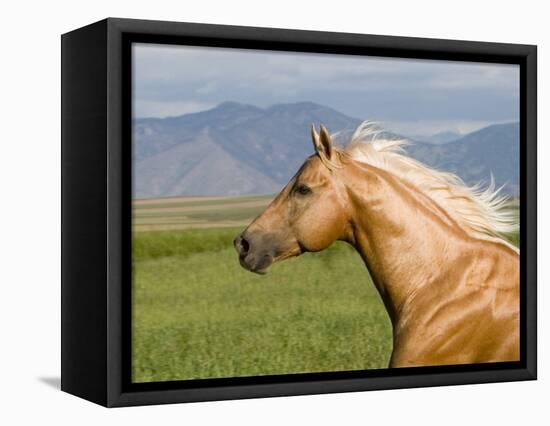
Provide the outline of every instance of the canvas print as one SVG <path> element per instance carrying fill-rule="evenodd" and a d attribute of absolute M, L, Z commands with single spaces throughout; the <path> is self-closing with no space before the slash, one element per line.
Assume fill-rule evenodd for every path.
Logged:
<path fill-rule="evenodd" d="M 519 247 L 519 69 L 517 65 L 134 43 L 132 53 L 132 380 L 136 383 L 506 362 L 520 360 Z"/>

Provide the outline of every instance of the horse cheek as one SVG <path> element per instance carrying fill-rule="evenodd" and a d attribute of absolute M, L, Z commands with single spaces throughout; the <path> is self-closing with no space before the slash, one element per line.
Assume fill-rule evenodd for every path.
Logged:
<path fill-rule="evenodd" d="M 338 214 L 334 211 L 330 214 L 322 216 L 312 213 L 303 216 L 297 225 L 296 234 L 298 240 L 302 246 L 308 251 L 315 252 L 323 250 L 329 246 L 340 237 L 341 233 Z"/>

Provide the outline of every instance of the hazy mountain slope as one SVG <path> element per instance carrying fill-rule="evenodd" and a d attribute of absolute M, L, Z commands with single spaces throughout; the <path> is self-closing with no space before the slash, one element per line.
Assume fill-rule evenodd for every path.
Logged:
<path fill-rule="evenodd" d="M 459 133 L 452 131 L 444 131 L 429 136 L 427 137 L 421 138 L 424 142 L 428 142 L 434 144 L 441 144 L 450 142 L 455 141 L 459 139 L 463 136 Z"/>
<path fill-rule="evenodd" d="M 295 173 L 306 157 L 313 153 L 310 134 L 310 127 L 312 123 L 323 123 L 330 129 L 355 128 L 360 121 L 348 117 L 332 109 L 311 103 L 294 104 L 276 105 L 265 110 L 264 114 L 251 118 L 245 122 L 226 126 L 223 130 L 214 129 L 218 143 L 234 156 L 248 165 L 261 171 L 271 178 L 281 183 L 285 183 Z"/>
<path fill-rule="evenodd" d="M 195 139 L 190 139 L 183 143 L 177 144 L 168 149 L 146 158 L 136 163 L 134 175 L 134 192 L 136 197 L 141 198 L 180 195 L 184 194 L 205 195 L 229 195 L 274 193 L 280 189 L 280 184 L 255 169 L 244 164 L 227 152 L 210 138 L 207 128 L 199 133 Z"/>
<path fill-rule="evenodd" d="M 497 185 L 506 185 L 505 191 L 516 196 L 519 192 L 519 123 L 502 124 L 492 125 L 471 133 L 453 142 L 439 145 L 416 143 L 406 150 L 415 158 L 439 169 L 451 171 L 457 174 L 469 184 L 480 182 L 488 183 L 492 173 Z"/>
<path fill-rule="evenodd" d="M 313 153 L 310 137 L 311 123 L 326 125 L 332 132 L 343 131 L 341 140 L 345 140 L 360 121 L 327 107 L 309 102 L 275 105 L 266 109 L 230 102 L 226 102 L 211 110 L 165 119 L 137 119 L 134 123 L 134 191 L 137 198 L 179 195 L 230 195 L 275 193 L 294 175 L 307 156 Z M 491 126 L 467 135 L 453 142 L 437 144 L 417 142 L 406 149 L 410 155 L 430 165 L 457 173 L 467 182 L 488 181 L 491 170 L 498 184 L 509 183 L 506 191 L 516 194 L 518 189 L 519 127 L 517 123 Z"/>
<path fill-rule="evenodd" d="M 168 119 L 137 119 L 134 126 L 135 196 L 140 197 L 164 196 L 188 194 L 218 195 L 272 193 L 278 191 L 294 174 L 307 156 L 313 153 L 309 129 L 312 123 L 323 123 L 331 128 L 355 128 L 360 121 L 348 117 L 332 109 L 311 103 L 276 105 L 266 109 L 230 102 L 226 102 L 211 110 Z"/>

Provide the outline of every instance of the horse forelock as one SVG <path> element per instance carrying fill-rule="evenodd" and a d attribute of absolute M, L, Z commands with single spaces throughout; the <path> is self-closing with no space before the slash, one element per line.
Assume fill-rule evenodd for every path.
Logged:
<path fill-rule="evenodd" d="M 364 122 L 356 129 L 348 146 L 335 150 L 338 154 L 331 164 L 325 164 L 328 168 L 341 166 L 350 159 L 368 164 L 387 171 L 408 182 L 433 200 L 455 220 L 470 235 L 484 239 L 497 239 L 518 251 L 503 239 L 501 234 L 518 231 L 518 217 L 509 207 L 510 197 L 501 194 L 502 187 L 496 188 L 492 175 L 488 185 L 477 184 L 469 187 L 455 174 L 434 169 L 406 155 L 405 147 L 412 143 L 403 139 L 390 139 L 383 136 L 383 131 L 371 122 Z"/>

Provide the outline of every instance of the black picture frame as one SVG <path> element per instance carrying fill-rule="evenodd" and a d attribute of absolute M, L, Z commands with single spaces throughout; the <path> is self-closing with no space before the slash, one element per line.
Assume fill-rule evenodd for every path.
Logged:
<path fill-rule="evenodd" d="M 429 39 L 168 22 L 109 18 L 62 35 L 62 332 L 61 389 L 67 392 L 108 407 L 214 400 L 310 394 L 525 380 L 536 380 L 536 317 L 537 209 L 536 193 L 537 109 L 537 46 L 527 45 Z M 375 370 L 150 383 L 130 383 L 131 206 L 131 42 L 139 42 L 360 55 L 516 64 L 520 65 L 520 149 L 521 285 L 520 296 L 521 358 L 520 362 Z"/>

